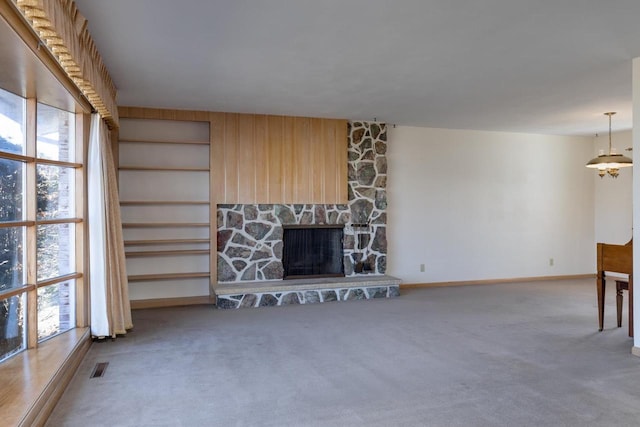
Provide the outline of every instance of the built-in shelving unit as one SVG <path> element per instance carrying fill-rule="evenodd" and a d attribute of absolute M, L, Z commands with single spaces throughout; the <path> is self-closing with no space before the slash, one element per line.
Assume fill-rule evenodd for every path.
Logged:
<path fill-rule="evenodd" d="M 194 244 L 209 244 L 211 240 L 207 238 L 205 239 L 173 239 L 151 240 L 128 240 L 124 242 L 125 247 L 130 246 L 138 246 L 157 245 L 161 245 Z"/>
<path fill-rule="evenodd" d="M 210 276 L 209 272 L 193 272 L 189 273 L 174 273 L 156 274 L 138 275 L 134 275 L 128 276 L 129 282 L 145 282 L 167 280 L 176 280 L 194 278 L 207 278 Z"/>
<path fill-rule="evenodd" d="M 209 205 L 209 201 L 121 201 L 120 204 L 122 206 L 141 206 L 162 205 Z"/>
<path fill-rule="evenodd" d="M 210 220 L 209 181 L 209 122 L 122 118 L 119 139 L 119 169 L 121 208 L 131 300 L 136 301 L 209 296 L 210 262 Z"/>
<path fill-rule="evenodd" d="M 130 258 L 135 257 L 165 256 L 174 256 L 197 255 L 207 255 L 211 252 L 207 249 L 194 249 L 190 250 L 176 250 L 154 251 L 130 251 L 126 252 L 126 256 Z"/>
<path fill-rule="evenodd" d="M 181 141 L 175 140 L 171 141 L 151 140 L 133 139 L 129 139 L 125 140 L 121 139 L 119 144 L 162 144 L 185 145 L 210 145 L 209 141 Z"/>
<path fill-rule="evenodd" d="M 122 223 L 123 228 L 171 228 L 194 227 L 209 227 L 209 223 L 185 223 L 181 222 L 165 223 L 154 223 L 151 222 L 147 223 Z"/>

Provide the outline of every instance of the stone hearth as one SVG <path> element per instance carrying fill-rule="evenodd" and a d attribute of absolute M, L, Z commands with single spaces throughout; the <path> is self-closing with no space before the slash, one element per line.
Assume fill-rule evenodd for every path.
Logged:
<path fill-rule="evenodd" d="M 217 297 L 216 306 L 221 309 L 231 309 L 257 307 L 278 306 L 294 304 L 312 304 L 337 301 L 359 300 L 379 298 L 386 298 L 399 296 L 400 279 L 389 276 L 370 276 L 364 277 L 328 278 L 312 279 L 299 279 L 276 282 L 272 281 L 265 281 L 228 285 L 219 285 L 215 292 Z"/>

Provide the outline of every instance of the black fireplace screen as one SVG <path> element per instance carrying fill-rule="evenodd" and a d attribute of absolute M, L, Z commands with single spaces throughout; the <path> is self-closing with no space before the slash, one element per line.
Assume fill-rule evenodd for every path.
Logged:
<path fill-rule="evenodd" d="M 339 225 L 329 226 L 285 226 L 283 237 L 283 256 L 284 278 L 288 279 L 304 277 L 329 277 L 344 276 L 343 255 L 343 226 Z"/>

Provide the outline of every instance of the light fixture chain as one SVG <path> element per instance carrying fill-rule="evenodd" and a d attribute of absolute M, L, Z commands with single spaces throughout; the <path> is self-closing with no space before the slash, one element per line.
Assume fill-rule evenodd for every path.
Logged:
<path fill-rule="evenodd" d="M 609 120 L 609 155 L 613 154 L 612 153 L 612 145 L 611 126 L 611 118 L 614 113 L 610 113 L 608 114 Z"/>

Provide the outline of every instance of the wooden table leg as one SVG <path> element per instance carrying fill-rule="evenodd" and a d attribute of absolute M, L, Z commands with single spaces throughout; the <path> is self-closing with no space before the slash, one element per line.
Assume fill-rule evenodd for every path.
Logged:
<path fill-rule="evenodd" d="M 629 276 L 628 288 L 629 310 L 628 309 L 629 313 L 628 315 L 629 319 L 629 336 L 632 337 L 634 336 L 633 310 L 633 276 L 631 273 Z"/>
<path fill-rule="evenodd" d="M 617 281 L 616 282 L 616 297 L 617 319 L 617 326 L 620 328 L 622 324 L 622 314 L 623 296 L 623 292 L 621 284 Z"/>
<path fill-rule="evenodd" d="M 597 297 L 598 311 L 599 331 L 603 330 L 604 306 L 604 300 L 606 285 L 604 272 L 598 270 L 597 281 Z"/>

